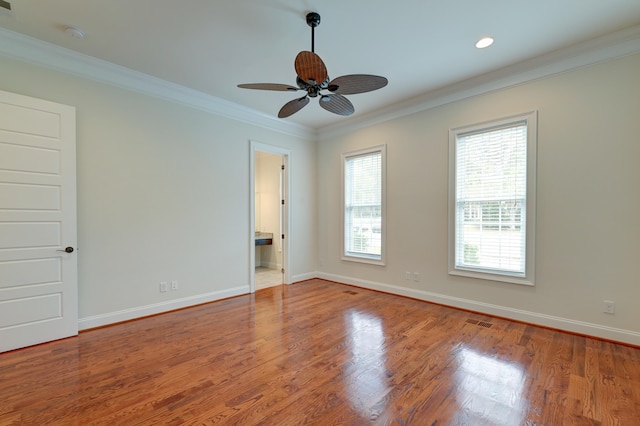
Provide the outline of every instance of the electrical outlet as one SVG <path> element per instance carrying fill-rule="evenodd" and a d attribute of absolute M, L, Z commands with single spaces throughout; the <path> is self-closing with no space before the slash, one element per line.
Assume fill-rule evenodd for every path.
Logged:
<path fill-rule="evenodd" d="M 405 278 L 406 280 L 410 280 L 412 279 L 412 275 L 411 272 L 407 271 L 406 273 L 405 271 Z"/>
<path fill-rule="evenodd" d="M 173 291 L 178 290 L 179 286 L 178 288 L 178 282 L 177 280 L 173 280 L 172 282 L 171 280 L 171 290 Z"/>
<path fill-rule="evenodd" d="M 606 299 L 603 303 L 602 309 L 604 313 L 613 314 L 615 314 L 615 302 L 607 300 Z"/>
<path fill-rule="evenodd" d="M 168 283 L 169 282 L 164 281 L 162 282 L 160 282 L 160 292 L 167 292 L 169 290 Z"/>
<path fill-rule="evenodd" d="M 413 281 L 418 282 L 420 281 L 420 273 L 416 272 L 414 272 L 413 275 Z"/>

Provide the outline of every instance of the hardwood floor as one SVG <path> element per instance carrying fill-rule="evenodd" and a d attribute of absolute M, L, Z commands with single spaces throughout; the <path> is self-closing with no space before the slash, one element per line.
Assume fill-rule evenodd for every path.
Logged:
<path fill-rule="evenodd" d="M 265 289 L 257 293 L 82 333 L 78 337 L 0 354 L 0 425 L 178 425 L 187 424 L 262 425 L 367 425 L 640 425 L 640 349 L 596 340 L 320 280 L 313 280 L 302 283 Z"/>

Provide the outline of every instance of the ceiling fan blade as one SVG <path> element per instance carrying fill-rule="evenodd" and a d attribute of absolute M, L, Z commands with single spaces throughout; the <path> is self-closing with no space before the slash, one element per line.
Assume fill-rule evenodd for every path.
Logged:
<path fill-rule="evenodd" d="M 307 51 L 301 51 L 297 56 L 295 60 L 295 69 L 298 76 L 307 83 L 311 80 L 318 84 L 323 83 L 328 77 L 328 73 L 325 65 L 321 58 L 315 53 Z"/>
<path fill-rule="evenodd" d="M 347 116 L 353 114 L 355 110 L 353 104 L 345 97 L 339 94 L 331 94 L 327 95 L 323 95 L 320 99 L 320 106 L 326 110 L 339 115 Z"/>
<path fill-rule="evenodd" d="M 374 75 L 360 74 L 354 74 L 350 75 L 346 75 L 335 78 L 329 83 L 328 90 L 338 94 L 354 94 L 363 93 L 380 89 L 388 84 L 388 80 L 384 77 Z"/>
<path fill-rule="evenodd" d="M 295 99 L 285 104 L 280 110 L 278 114 L 278 118 L 285 118 L 290 116 L 297 112 L 309 103 L 309 99 L 306 95 L 301 98 Z"/>
<path fill-rule="evenodd" d="M 239 84 L 238 87 L 248 89 L 268 90 L 275 91 L 294 91 L 301 90 L 297 87 L 284 84 L 270 83 L 254 83 L 252 84 Z"/>

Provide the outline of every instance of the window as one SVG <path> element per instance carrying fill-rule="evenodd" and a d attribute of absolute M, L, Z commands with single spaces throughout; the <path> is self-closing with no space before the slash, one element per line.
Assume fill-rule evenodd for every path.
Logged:
<path fill-rule="evenodd" d="M 472 126 L 450 129 L 449 141 L 449 274 L 533 285 L 534 281 L 535 189 L 537 123 L 536 112 L 526 114 Z"/>
<path fill-rule="evenodd" d="M 384 145 L 368 149 L 343 154 L 343 206 L 343 260 L 349 260 L 379 264 L 384 264 L 385 231 L 385 205 L 384 201 L 385 185 L 385 153 L 386 149 Z"/>

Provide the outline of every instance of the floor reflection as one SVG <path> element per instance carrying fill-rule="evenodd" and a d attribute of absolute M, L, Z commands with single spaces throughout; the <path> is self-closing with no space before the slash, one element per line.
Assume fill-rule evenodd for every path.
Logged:
<path fill-rule="evenodd" d="M 457 357 L 460 366 L 454 375 L 457 383 L 456 398 L 460 407 L 459 416 L 474 419 L 481 419 L 495 425 L 518 424 L 526 412 L 526 400 L 522 396 L 525 379 L 525 375 L 520 367 L 512 362 L 506 362 L 489 355 L 483 354 L 468 348 L 462 348 Z"/>
<path fill-rule="evenodd" d="M 349 398 L 353 407 L 366 417 L 373 418 L 385 408 L 377 406 L 389 389 L 385 372 L 385 364 L 386 360 L 384 331 L 381 319 L 368 313 L 352 310 L 345 313 L 345 320 L 348 332 L 347 342 L 350 348 L 350 367 L 344 372 L 347 376 L 345 382 Z"/>

